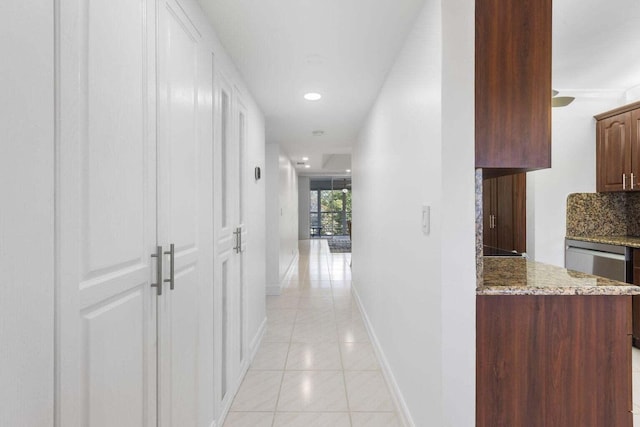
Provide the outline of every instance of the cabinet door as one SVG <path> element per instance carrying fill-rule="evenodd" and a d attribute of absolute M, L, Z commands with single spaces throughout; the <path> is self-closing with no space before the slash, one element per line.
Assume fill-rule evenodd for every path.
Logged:
<path fill-rule="evenodd" d="M 631 170 L 633 174 L 633 178 L 632 180 L 633 184 L 632 189 L 636 190 L 640 190 L 640 109 L 630 111 L 631 117 L 630 135 L 631 155 Z"/>
<path fill-rule="evenodd" d="M 604 119 L 597 123 L 597 191 L 601 192 L 614 191 L 621 191 L 626 189 L 630 189 L 631 157 L 631 112 L 622 114 Z"/>
<path fill-rule="evenodd" d="M 56 162 L 56 227 L 57 241 L 56 356 L 58 425 L 67 427 L 89 426 L 156 427 L 156 290 L 150 286 L 155 279 L 155 261 L 150 257 L 156 246 L 156 186 L 155 89 L 148 82 L 153 81 L 155 57 L 155 2 L 147 0 L 136 2 L 125 0 L 70 1 L 59 2 L 59 24 L 61 44 L 59 52 L 60 103 L 59 110 L 60 131 Z"/>
<path fill-rule="evenodd" d="M 496 178 L 488 179 L 483 181 L 483 242 L 485 246 L 497 247 L 497 239 L 496 230 L 493 226 L 493 220 L 496 210 Z"/>
<path fill-rule="evenodd" d="M 483 182 L 483 233 L 484 245 L 511 251 L 526 252 L 526 174 L 523 173 L 496 178 L 488 179 Z"/>
<path fill-rule="evenodd" d="M 212 310 L 212 303 L 208 307 L 200 302 L 213 299 L 210 290 L 213 280 L 212 249 L 212 179 L 211 109 L 207 100 L 211 98 L 210 76 L 212 71 L 211 56 L 200 49 L 201 37 L 192 20 L 175 0 L 165 0 L 159 10 L 158 77 L 158 239 L 167 251 L 170 244 L 174 244 L 173 284 L 165 282 L 162 297 L 158 299 L 159 391 L 159 427 L 168 427 L 209 425 L 211 420 L 200 414 L 205 409 L 198 398 L 202 382 L 209 381 L 203 367 L 213 362 L 201 360 L 202 355 L 211 353 L 206 347 L 207 340 L 201 339 L 200 331 L 209 329 L 209 334 L 213 334 L 211 323 L 203 321 L 210 318 L 207 310 Z M 170 255 L 165 257 L 165 280 L 171 280 Z"/>
<path fill-rule="evenodd" d="M 514 238 L 514 192 L 514 176 L 510 175 L 496 178 L 496 191 L 497 195 L 496 208 L 496 217 L 494 225 L 497 231 L 497 248 L 511 251 L 515 249 Z"/>
<path fill-rule="evenodd" d="M 493 0 L 476 0 L 475 21 L 475 149 L 476 168 L 503 168 L 529 170 L 551 167 L 551 72 L 552 0 L 527 1 Z"/>

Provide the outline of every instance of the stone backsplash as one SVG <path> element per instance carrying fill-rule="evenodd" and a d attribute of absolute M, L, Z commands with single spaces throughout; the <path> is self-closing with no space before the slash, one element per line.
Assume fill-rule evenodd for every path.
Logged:
<path fill-rule="evenodd" d="M 583 237 L 594 236 L 640 236 L 640 193 L 577 193 L 571 194 L 567 197 L 566 224 L 566 232 L 567 236 Z"/>

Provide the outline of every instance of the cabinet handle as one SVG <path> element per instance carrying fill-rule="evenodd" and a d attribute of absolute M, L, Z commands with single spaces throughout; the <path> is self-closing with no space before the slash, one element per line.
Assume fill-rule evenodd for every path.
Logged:
<path fill-rule="evenodd" d="M 494 213 L 493 218 L 493 227 L 495 230 L 496 226 L 496 216 Z"/>
<path fill-rule="evenodd" d="M 157 246 L 156 253 L 151 255 L 152 258 L 156 258 L 156 283 L 151 283 L 151 287 L 156 287 L 158 296 L 162 295 L 163 273 L 163 265 L 162 261 L 163 257 L 163 251 L 162 246 Z"/>
<path fill-rule="evenodd" d="M 626 190 L 626 174 L 623 174 L 623 190 Z"/>
<path fill-rule="evenodd" d="M 631 180 L 631 190 L 635 189 L 634 188 L 634 181 L 635 183 L 634 175 L 632 172 L 630 176 Z"/>
<path fill-rule="evenodd" d="M 235 231 L 232 233 L 235 235 L 236 239 L 236 246 L 232 249 L 234 249 L 236 253 L 240 253 L 241 249 L 240 245 L 241 243 L 241 228 L 239 227 L 237 227 Z"/>
<path fill-rule="evenodd" d="M 172 242 L 172 244 L 170 244 L 170 250 L 163 253 L 170 256 L 169 260 L 170 262 L 170 274 L 169 279 L 165 279 L 164 282 L 168 282 L 170 285 L 170 290 L 174 290 L 175 280 L 175 272 L 174 268 L 175 258 L 175 246 Z"/>

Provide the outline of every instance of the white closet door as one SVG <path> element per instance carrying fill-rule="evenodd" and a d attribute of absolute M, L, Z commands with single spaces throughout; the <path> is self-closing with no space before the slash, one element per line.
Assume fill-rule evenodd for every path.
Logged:
<path fill-rule="evenodd" d="M 156 426 L 156 295 L 151 283 L 154 263 L 150 256 L 156 244 L 155 158 L 154 35 L 154 0 L 71 0 L 59 2 L 59 115 L 56 196 L 57 283 L 56 360 L 57 426 L 133 427 Z"/>
<path fill-rule="evenodd" d="M 235 172 L 237 176 L 236 186 L 237 196 L 237 208 L 238 212 L 237 219 L 241 234 L 241 249 L 238 254 L 239 261 L 238 272 L 238 307 L 239 311 L 237 316 L 239 333 L 238 340 L 238 355 L 241 367 L 243 367 L 247 361 L 247 353 L 249 344 L 247 330 L 247 312 L 246 271 L 245 253 L 249 244 L 250 234 L 245 222 L 246 216 L 246 188 L 247 182 L 253 175 L 253 171 L 250 171 L 246 160 L 248 124 L 247 111 L 242 100 L 240 93 L 236 90 L 236 103 L 237 107 L 235 116 L 236 140 L 238 145 L 237 168 Z"/>
<path fill-rule="evenodd" d="M 238 103 L 233 89 L 223 75 L 217 75 L 217 128 L 215 150 L 215 189 L 214 194 L 216 250 L 215 264 L 216 340 L 216 397 L 218 417 L 228 409 L 241 376 L 242 355 L 246 348 L 243 318 L 246 316 L 243 287 L 241 238 L 247 235 L 243 232 L 242 218 L 244 205 L 242 192 L 243 182 L 239 175 L 245 168 L 242 160 L 244 151 L 241 147 L 240 140 L 246 138 L 246 132 L 239 132 L 240 122 L 246 128 L 246 110 Z M 243 111 L 243 119 L 239 119 L 239 111 Z"/>
<path fill-rule="evenodd" d="M 212 286 L 211 251 L 205 248 L 211 245 L 212 239 L 207 231 L 211 229 L 211 140 L 200 136 L 198 123 L 199 103 L 200 35 L 183 9 L 173 0 L 161 1 L 159 39 L 158 86 L 159 90 L 158 143 L 158 237 L 165 250 L 174 244 L 174 286 L 167 282 L 159 299 L 159 349 L 160 427 L 189 427 L 198 425 L 199 409 L 198 402 L 200 351 L 199 329 L 201 325 L 200 301 L 207 288 Z M 165 279 L 170 280 L 170 255 L 163 259 L 167 266 Z"/>

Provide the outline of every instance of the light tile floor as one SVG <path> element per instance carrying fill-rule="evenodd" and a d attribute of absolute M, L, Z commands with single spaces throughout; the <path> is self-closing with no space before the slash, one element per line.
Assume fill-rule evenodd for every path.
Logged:
<path fill-rule="evenodd" d="M 224 427 L 393 427 L 401 424 L 359 311 L 351 295 L 351 283 L 350 254 L 330 254 L 326 240 L 300 241 L 300 258 L 280 297 L 267 297 L 267 330 L 262 343 L 233 403 Z"/>
<path fill-rule="evenodd" d="M 281 296 L 267 298 L 267 331 L 253 363 L 242 384 L 223 427 L 397 427 L 401 426 L 359 311 L 351 297 L 351 285 L 350 254 L 331 254 L 325 240 L 300 241 L 300 257 L 292 275 L 288 280 Z M 634 426 L 640 427 L 640 350 L 633 347 L 633 390 Z"/>

